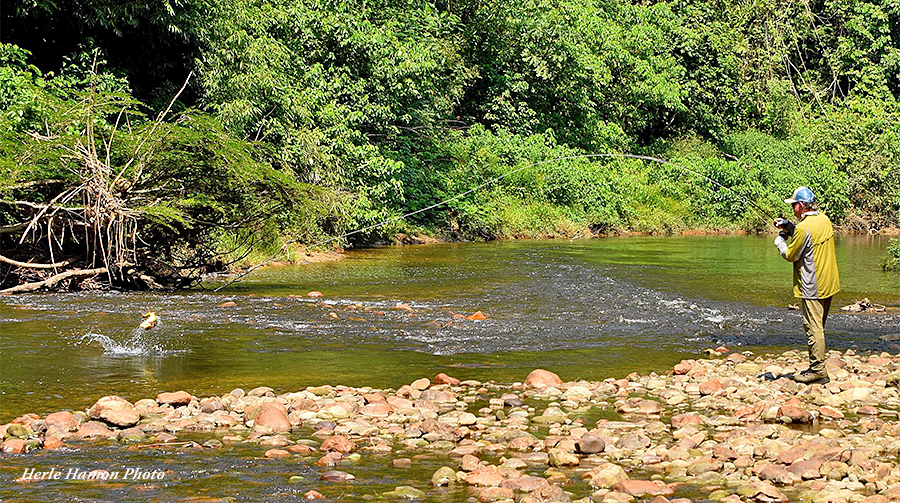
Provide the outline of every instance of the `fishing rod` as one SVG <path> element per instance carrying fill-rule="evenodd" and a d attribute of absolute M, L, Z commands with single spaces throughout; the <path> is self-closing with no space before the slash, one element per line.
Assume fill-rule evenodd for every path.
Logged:
<path fill-rule="evenodd" d="M 717 186 L 726 190 L 743 202 L 747 203 L 768 223 L 773 222 L 774 218 L 750 199 L 740 194 L 734 190 L 699 172 L 666 160 L 644 155 L 615 153 L 597 153 L 560 157 L 533 163 L 492 178 L 483 183 L 457 195 L 429 206 L 333 237 L 303 247 L 307 250 L 321 246 L 360 233 L 375 229 L 383 226 L 430 210 L 460 199 L 485 187 L 512 175 L 533 167 L 559 161 L 593 158 L 629 158 L 654 162 L 664 165 L 674 167 L 705 179 Z M 248 269 L 228 282 L 212 290 L 217 292 L 239 281 L 257 269 L 274 261 L 290 245 L 298 242 L 298 239 L 292 239 L 285 242 L 277 252 L 262 262 Z"/>

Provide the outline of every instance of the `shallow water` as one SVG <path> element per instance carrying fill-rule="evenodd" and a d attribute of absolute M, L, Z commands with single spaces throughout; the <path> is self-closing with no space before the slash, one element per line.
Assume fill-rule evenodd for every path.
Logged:
<path fill-rule="evenodd" d="M 756 350 L 803 347 L 799 313 L 785 308 L 792 300 L 790 265 L 778 256 L 768 237 L 652 237 L 567 241 L 529 241 L 411 246 L 355 251 L 339 262 L 262 270 L 219 294 L 198 291 L 176 294 L 130 294 L 96 293 L 34 295 L 0 298 L 0 421 L 28 412 L 44 413 L 64 408 L 82 409 L 104 394 L 116 393 L 134 400 L 181 388 L 201 396 L 264 385 L 290 390 L 318 384 L 393 387 L 439 372 L 479 380 L 520 381 L 535 366 L 554 370 L 565 379 L 619 377 L 633 371 L 661 371 L 707 347 L 722 344 Z M 878 269 L 888 240 L 875 237 L 841 237 L 837 247 L 843 289 L 828 320 L 828 344 L 835 348 L 888 349 L 878 337 L 900 332 L 900 315 L 895 311 L 886 315 L 844 314 L 836 308 L 864 297 L 893 308 L 900 306 L 900 275 Z M 136 329 L 143 311 L 156 310 L 162 321 L 151 332 Z M 454 313 L 470 314 L 479 309 L 489 316 L 485 321 L 453 320 Z M 305 298 L 310 289 L 325 293 L 321 302 Z M 415 309 L 411 314 L 393 307 L 403 301 Z M 216 307 L 227 300 L 237 303 L 235 307 Z"/>
<path fill-rule="evenodd" d="M 427 245 L 354 251 L 338 262 L 262 270 L 218 295 L 207 290 L 172 294 L 123 294 L 101 293 L 31 295 L 0 298 L 0 422 L 27 412 L 46 413 L 62 409 L 83 410 L 104 394 L 119 394 L 133 401 L 180 388 L 199 396 L 220 395 L 238 387 L 265 385 L 289 392 L 324 383 L 393 388 L 441 371 L 462 379 L 521 381 L 533 367 L 551 369 L 564 379 L 620 377 L 632 372 L 666 371 L 680 359 L 694 357 L 704 348 L 720 345 L 759 352 L 805 347 L 799 312 L 785 309 L 791 299 L 791 266 L 778 256 L 768 236 L 715 236 L 543 241 Z M 106 458 L 151 469 L 174 462 L 173 476 L 158 489 L 147 489 L 146 500 L 161 499 L 247 485 L 258 488 L 252 500 L 297 498 L 306 490 L 287 485 L 286 478 L 311 469 L 299 463 L 286 474 L 279 462 L 259 459 L 259 451 L 224 450 L 211 461 L 209 453 L 171 455 L 109 448 L 69 453 L 43 453 L 0 468 L 0 498 L 43 494 L 40 489 L 1 488 L 27 466 L 72 465 L 72 455 L 88 464 L 103 464 Z M 839 237 L 837 248 L 843 290 L 836 298 L 826 331 L 830 348 L 880 351 L 892 348 L 879 337 L 900 333 L 900 274 L 881 272 L 877 265 L 886 252 L 887 239 L 878 237 Z M 385 457 L 386 469 L 373 460 L 354 468 L 354 474 L 367 480 L 365 487 L 385 488 L 401 484 Z M 79 489 L 70 485 L 58 487 L 86 499 L 134 499 L 134 488 Z M 890 307 L 888 315 L 843 314 L 837 307 L 865 297 Z M 162 322 L 152 331 L 136 330 L 142 311 L 157 311 Z M 454 314 L 471 314 L 479 309 L 489 316 L 485 321 L 455 320 Z M 417 464 L 424 482 L 436 466 L 426 459 Z M 305 298 L 310 289 L 325 293 L 322 301 Z M 411 305 L 414 313 L 393 309 L 399 301 Z M 217 307 L 230 300 L 235 307 Z"/>

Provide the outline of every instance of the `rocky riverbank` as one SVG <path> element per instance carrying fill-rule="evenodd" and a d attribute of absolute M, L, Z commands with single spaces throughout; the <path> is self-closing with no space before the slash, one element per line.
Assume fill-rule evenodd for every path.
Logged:
<path fill-rule="evenodd" d="M 390 456 L 397 471 L 412 465 L 418 453 L 427 452 L 446 457 L 446 463 L 427 480 L 414 480 L 378 497 L 393 499 L 427 499 L 449 484 L 468 488 L 471 501 L 528 503 L 581 501 L 625 502 L 637 499 L 778 502 L 880 502 L 900 500 L 900 393 L 897 388 L 900 356 L 831 352 L 827 365 L 832 380 L 829 384 L 806 386 L 782 376 L 804 367 L 805 354 L 790 352 L 764 358 L 718 349 L 709 359 L 683 360 L 669 372 L 594 382 L 564 382 L 551 372 L 535 369 L 524 382 L 506 385 L 458 380 L 440 373 L 435 379 L 421 378 L 397 390 L 320 386 L 281 395 L 266 387 L 200 399 L 180 390 L 132 403 L 118 396 L 104 396 L 85 411 L 61 411 L 42 417 L 28 413 L 1 427 L 3 457 L 9 462 L 41 449 L 86 448 L 95 440 L 118 441 L 130 449 L 208 450 L 210 457 L 232 445 L 259 445 L 259 456 L 315 466 L 322 480 L 303 489 L 307 499 L 340 497 L 328 489 L 354 479 L 354 466 L 369 456 Z M 208 432 L 211 438 L 201 443 L 183 439 L 197 432 Z"/>

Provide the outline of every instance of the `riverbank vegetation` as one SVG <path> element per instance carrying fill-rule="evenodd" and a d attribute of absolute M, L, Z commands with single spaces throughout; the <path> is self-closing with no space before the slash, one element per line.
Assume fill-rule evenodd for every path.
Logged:
<path fill-rule="evenodd" d="M 287 241 L 310 244 L 427 207 L 530 164 L 562 158 L 522 170 L 443 206 L 355 234 L 337 243 L 350 246 L 390 241 L 397 233 L 437 235 L 449 239 L 484 239 L 629 231 L 669 232 L 693 229 L 763 230 L 767 224 L 742 197 L 775 214 L 786 211 L 781 200 L 798 185 L 810 185 L 837 226 L 866 231 L 900 224 L 900 9 L 893 0 L 797 2 L 793 0 L 664 2 L 504 0 L 442 2 L 309 0 L 220 0 L 56 2 L 17 0 L 3 10 L 0 56 L 0 252 L 5 259 L 3 286 L 46 281 L 62 268 L 105 269 L 111 280 L 130 287 L 188 285 L 198 273 L 275 252 Z M 574 158 L 596 153 L 629 153 L 658 157 L 680 164 L 734 190 L 741 198 L 688 171 L 635 159 Z"/>

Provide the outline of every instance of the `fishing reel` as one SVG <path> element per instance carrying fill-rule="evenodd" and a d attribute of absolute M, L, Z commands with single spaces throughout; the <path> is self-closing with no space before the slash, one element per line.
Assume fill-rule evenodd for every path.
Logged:
<path fill-rule="evenodd" d="M 794 233 L 795 225 L 784 217 L 781 213 L 778 218 L 773 221 L 773 225 L 780 230 L 779 234 L 782 238 L 786 240 L 790 238 Z"/>

